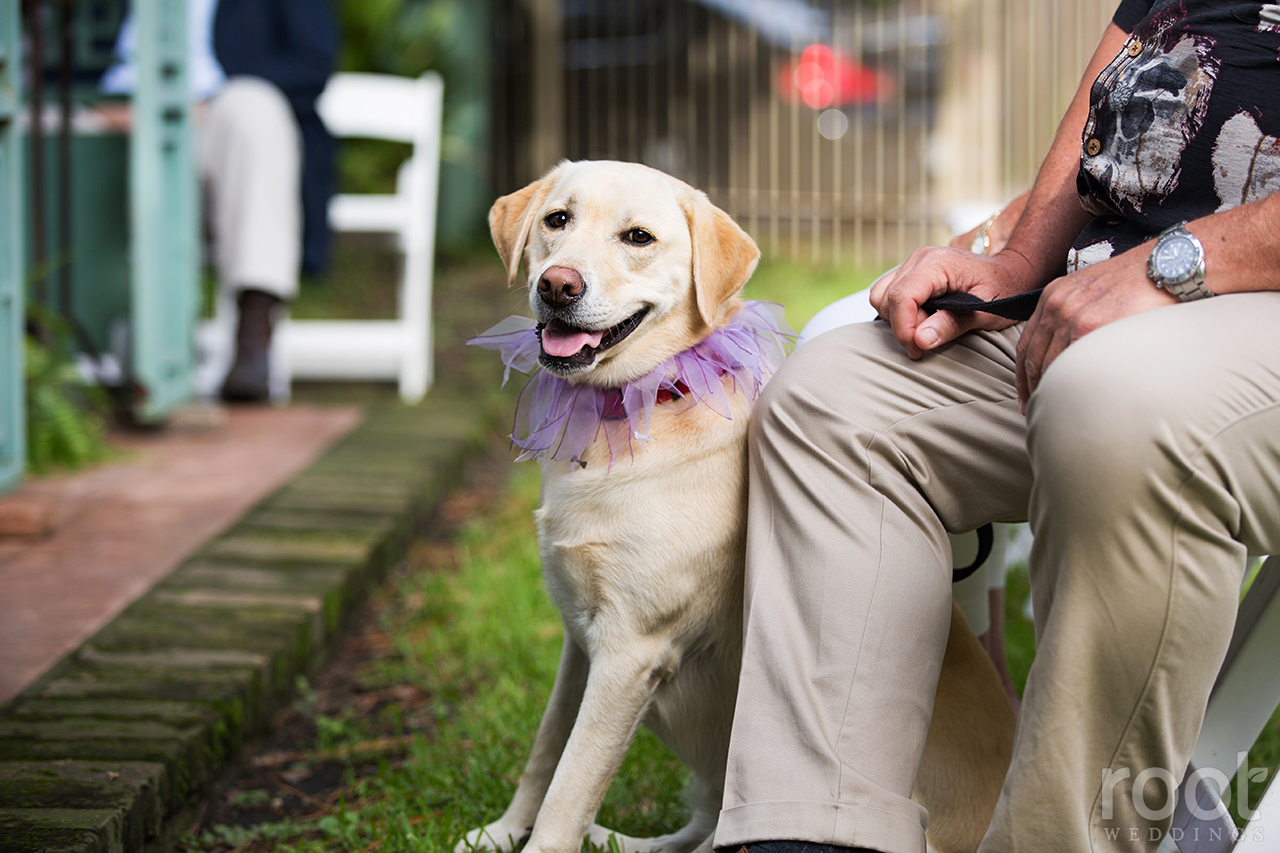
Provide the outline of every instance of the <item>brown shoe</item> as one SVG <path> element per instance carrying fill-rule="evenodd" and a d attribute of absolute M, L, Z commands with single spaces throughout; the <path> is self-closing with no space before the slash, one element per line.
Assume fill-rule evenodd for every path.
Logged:
<path fill-rule="evenodd" d="M 229 402 L 263 402 L 269 399 L 270 391 L 270 346 L 276 308 L 283 301 L 271 294 L 256 289 L 244 289 L 237 295 L 238 321 L 235 359 L 223 383 L 220 394 L 222 399 Z"/>

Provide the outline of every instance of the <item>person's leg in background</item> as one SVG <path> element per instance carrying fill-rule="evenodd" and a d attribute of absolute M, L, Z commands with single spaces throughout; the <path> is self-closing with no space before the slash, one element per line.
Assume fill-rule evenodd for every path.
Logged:
<path fill-rule="evenodd" d="M 952 554 L 946 531 L 969 531 L 990 520 L 1023 518 L 1030 486 L 1023 420 L 1012 383 L 1017 330 L 969 335 L 955 345 L 912 363 L 882 323 L 864 323 L 828 332 L 797 350 L 766 388 L 752 421 L 744 662 L 716 847 L 774 849 L 754 842 L 794 840 L 903 853 L 924 853 L 924 809 L 910 799 L 928 725 L 950 618 Z"/>
<path fill-rule="evenodd" d="M 1035 480 L 1029 509 L 1035 540 L 1029 564 L 1038 650 L 1024 693 L 1013 764 L 982 852 L 1150 850 L 1167 826 L 1165 777 L 1181 782 L 1201 725 L 1206 702 L 1232 634 L 1246 555 L 1280 551 L 1280 335 L 1280 293 L 1232 295 L 1150 311 L 1096 330 L 1070 346 L 1051 366 L 1030 402 L 1028 444 Z M 1142 793 L 1133 791 L 1135 779 L 1154 776 Z"/>
<path fill-rule="evenodd" d="M 227 400 L 258 401 L 267 399 L 269 392 L 269 349 L 278 307 L 296 295 L 301 261 L 302 218 L 301 185 L 302 152 L 298 126 L 289 102 L 275 86 L 259 78 L 237 77 L 230 80 L 210 102 L 200 133 L 200 167 L 207 189 L 216 264 L 223 292 L 234 293 L 238 311 L 234 362 L 224 382 L 221 395 Z"/>

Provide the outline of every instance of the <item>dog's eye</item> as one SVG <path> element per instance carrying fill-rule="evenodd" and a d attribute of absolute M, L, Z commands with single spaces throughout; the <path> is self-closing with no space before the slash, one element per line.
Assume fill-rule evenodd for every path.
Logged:
<path fill-rule="evenodd" d="M 563 211 L 557 211 L 549 214 L 543 219 L 546 226 L 554 230 L 558 230 L 564 227 L 569 222 L 569 216 L 567 212 Z"/>
<path fill-rule="evenodd" d="M 652 234 L 640 228 L 634 228 L 627 231 L 622 235 L 624 240 L 634 245 L 641 246 L 649 244 L 655 240 Z"/>

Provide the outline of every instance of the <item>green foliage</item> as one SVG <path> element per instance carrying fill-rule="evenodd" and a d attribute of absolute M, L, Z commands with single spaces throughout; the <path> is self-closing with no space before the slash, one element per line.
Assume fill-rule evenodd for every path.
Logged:
<path fill-rule="evenodd" d="M 267 791 L 263 789 L 251 789 L 248 790 L 236 792 L 232 798 L 233 804 L 242 807 L 259 807 L 266 806 L 271 801 L 271 794 Z"/>
<path fill-rule="evenodd" d="M 318 715 L 315 719 L 317 730 L 317 746 L 319 750 L 326 751 L 358 743 L 365 738 L 365 725 L 348 710 L 337 716 Z"/>
<path fill-rule="evenodd" d="M 279 822 L 267 823 L 244 827 L 240 826 L 217 825 L 201 833 L 198 838 L 190 839 L 190 843 L 204 849 L 239 849 L 253 842 L 269 842 L 286 840 L 295 836 L 299 830 L 299 825 L 288 819 Z"/>
<path fill-rule="evenodd" d="M 1026 604 L 1030 596 L 1030 585 L 1026 568 L 1025 564 L 1012 568 L 1006 578 L 1005 625 L 1006 657 L 1014 685 L 1020 696 L 1023 692 L 1034 656 L 1034 626 L 1027 616 Z"/>
<path fill-rule="evenodd" d="M 108 452 L 103 414 L 106 404 L 100 390 L 83 384 L 70 355 L 70 347 L 57 342 L 66 336 L 56 336 L 54 345 L 45 345 L 28 334 L 24 343 L 27 434 L 27 469 L 39 475 L 55 468 L 75 469 L 104 459 Z M 54 318 L 41 317 L 41 325 L 48 329 L 60 328 Z"/>
<path fill-rule="evenodd" d="M 343 36 L 343 54 L 339 66 L 344 70 L 381 73 L 415 77 L 429 70 L 439 72 L 446 83 L 441 161 L 478 173 L 486 171 L 485 153 L 481 146 L 486 124 L 487 70 L 478 55 L 477 37 L 486 30 L 479 16 L 486 13 L 488 5 L 450 0 L 344 0 L 340 7 Z M 409 145 L 377 140 L 344 140 L 339 161 L 339 183 L 343 192 L 393 192 L 396 168 L 409 155 Z"/>
<path fill-rule="evenodd" d="M 1280 708 L 1278 708 L 1263 729 L 1254 745 L 1249 752 L 1247 760 L 1232 783 L 1231 812 L 1238 826 L 1243 826 L 1256 808 L 1267 787 L 1280 772 Z M 1247 792 L 1244 802 L 1238 795 L 1242 777 Z"/>
<path fill-rule="evenodd" d="M 345 69 L 415 76 L 429 69 L 447 71 L 457 66 L 461 58 L 451 54 L 448 38 L 462 12 L 464 4 L 455 0 L 344 0 L 340 10 L 343 36 L 343 54 L 341 65 Z"/>

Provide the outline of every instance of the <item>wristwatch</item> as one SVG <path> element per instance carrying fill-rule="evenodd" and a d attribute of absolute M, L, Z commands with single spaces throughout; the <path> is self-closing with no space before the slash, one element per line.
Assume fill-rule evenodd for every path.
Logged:
<path fill-rule="evenodd" d="M 1185 229 L 1185 221 L 1165 229 L 1158 236 L 1148 261 L 1148 275 L 1156 286 L 1165 290 L 1184 302 L 1215 296 L 1204 284 L 1206 268 L 1204 247 L 1196 237 Z"/>

